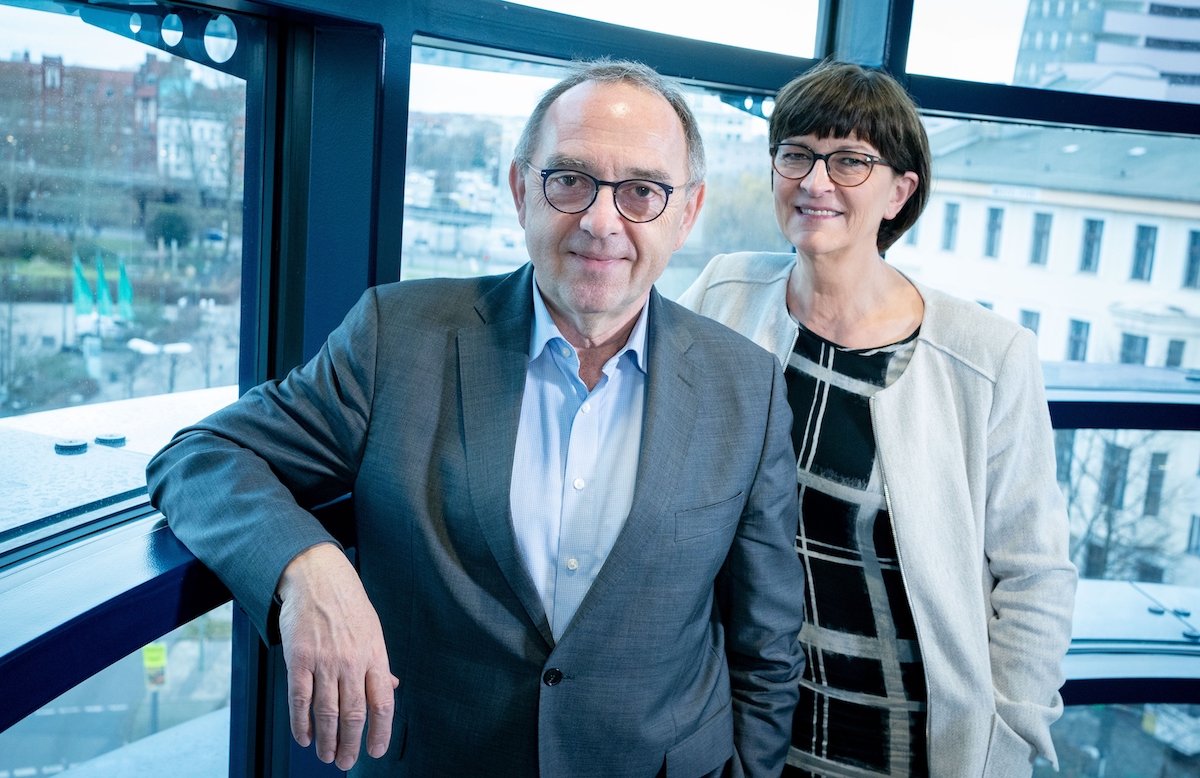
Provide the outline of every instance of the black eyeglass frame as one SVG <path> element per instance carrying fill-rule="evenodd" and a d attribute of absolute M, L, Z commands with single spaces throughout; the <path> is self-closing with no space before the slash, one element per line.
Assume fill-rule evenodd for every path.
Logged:
<path fill-rule="evenodd" d="M 876 164 L 880 164 L 891 167 L 891 163 L 885 159 L 863 152 L 843 149 L 825 154 L 819 154 L 804 144 L 789 142 L 778 142 L 770 146 L 771 165 L 773 170 L 782 177 L 789 180 L 801 180 L 811 174 L 818 161 L 824 161 L 829 179 L 834 183 L 845 188 L 851 188 L 863 185 L 869 178 Z M 856 184 L 844 184 L 835 178 L 829 163 L 830 158 L 839 154 L 852 154 L 864 157 L 869 161 L 870 167 L 866 176 Z M 783 146 L 799 147 L 812 154 L 812 165 L 802 176 L 792 176 L 785 174 L 776 167 L 776 158 L 778 149 Z"/>
<path fill-rule="evenodd" d="M 571 215 L 585 212 L 595 203 L 601 186 L 608 186 L 612 188 L 614 207 L 623 218 L 632 223 L 641 224 L 652 222 L 665 213 L 670 201 L 670 197 L 677 187 L 650 179 L 640 178 L 628 179 L 620 181 L 604 181 L 584 172 L 569 168 L 537 169 L 542 181 L 543 196 L 548 204 L 558 212 Z M 664 195 L 663 209 L 653 217 L 643 220 L 638 220 L 631 218 L 622 211 L 617 199 L 617 190 L 623 184 L 642 182 L 655 185 L 663 189 Z M 550 199 L 546 190 L 548 178 L 557 173 L 569 173 L 578 175 L 593 182 L 594 188 L 592 198 L 584 207 L 574 211 L 567 211 L 555 205 Z"/>

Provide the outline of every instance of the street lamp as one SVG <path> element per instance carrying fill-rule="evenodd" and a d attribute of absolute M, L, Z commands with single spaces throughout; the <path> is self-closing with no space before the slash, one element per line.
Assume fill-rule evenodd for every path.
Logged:
<path fill-rule="evenodd" d="M 129 349 L 140 355 L 146 356 L 155 355 L 166 355 L 170 357 L 170 364 L 168 382 L 168 393 L 172 393 L 174 388 L 176 368 L 179 357 L 191 353 L 193 349 L 192 344 L 185 342 L 179 342 L 163 344 L 156 344 L 140 338 L 131 338 L 126 344 Z"/>

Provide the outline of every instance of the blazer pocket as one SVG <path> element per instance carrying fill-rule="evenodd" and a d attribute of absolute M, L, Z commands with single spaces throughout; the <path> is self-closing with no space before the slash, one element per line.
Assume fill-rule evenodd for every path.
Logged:
<path fill-rule="evenodd" d="M 744 492 L 740 492 L 732 497 L 717 503 L 701 507 L 675 512 L 675 540 L 678 542 L 713 533 L 729 527 L 739 521 L 742 513 Z"/>
<path fill-rule="evenodd" d="M 992 729 L 983 774 L 984 778 L 1026 778 L 1032 774 L 1034 755 L 1033 747 L 1016 733 L 998 714 L 993 714 Z"/>

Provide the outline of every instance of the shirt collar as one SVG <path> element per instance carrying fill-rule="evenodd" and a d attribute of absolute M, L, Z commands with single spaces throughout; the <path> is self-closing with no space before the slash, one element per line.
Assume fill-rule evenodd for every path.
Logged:
<path fill-rule="evenodd" d="M 536 271 L 532 279 L 534 318 L 529 350 L 529 361 L 538 358 L 549 342 L 556 338 L 560 339 L 569 344 L 551 317 L 536 282 Z M 645 358 L 648 327 L 648 311 L 649 307 L 647 299 L 624 346 L 610 361 L 613 365 L 627 352 L 631 352 L 634 363 L 643 374 L 647 373 Z"/>

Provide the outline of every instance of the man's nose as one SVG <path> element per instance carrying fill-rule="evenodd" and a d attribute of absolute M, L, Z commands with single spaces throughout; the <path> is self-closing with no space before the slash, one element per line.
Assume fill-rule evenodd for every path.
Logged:
<path fill-rule="evenodd" d="M 595 199 L 589 208 L 581 214 L 580 227 L 595 237 L 601 237 L 617 233 L 624 229 L 624 219 L 616 207 L 615 200 L 615 189 L 606 184 L 602 184 Z"/>

